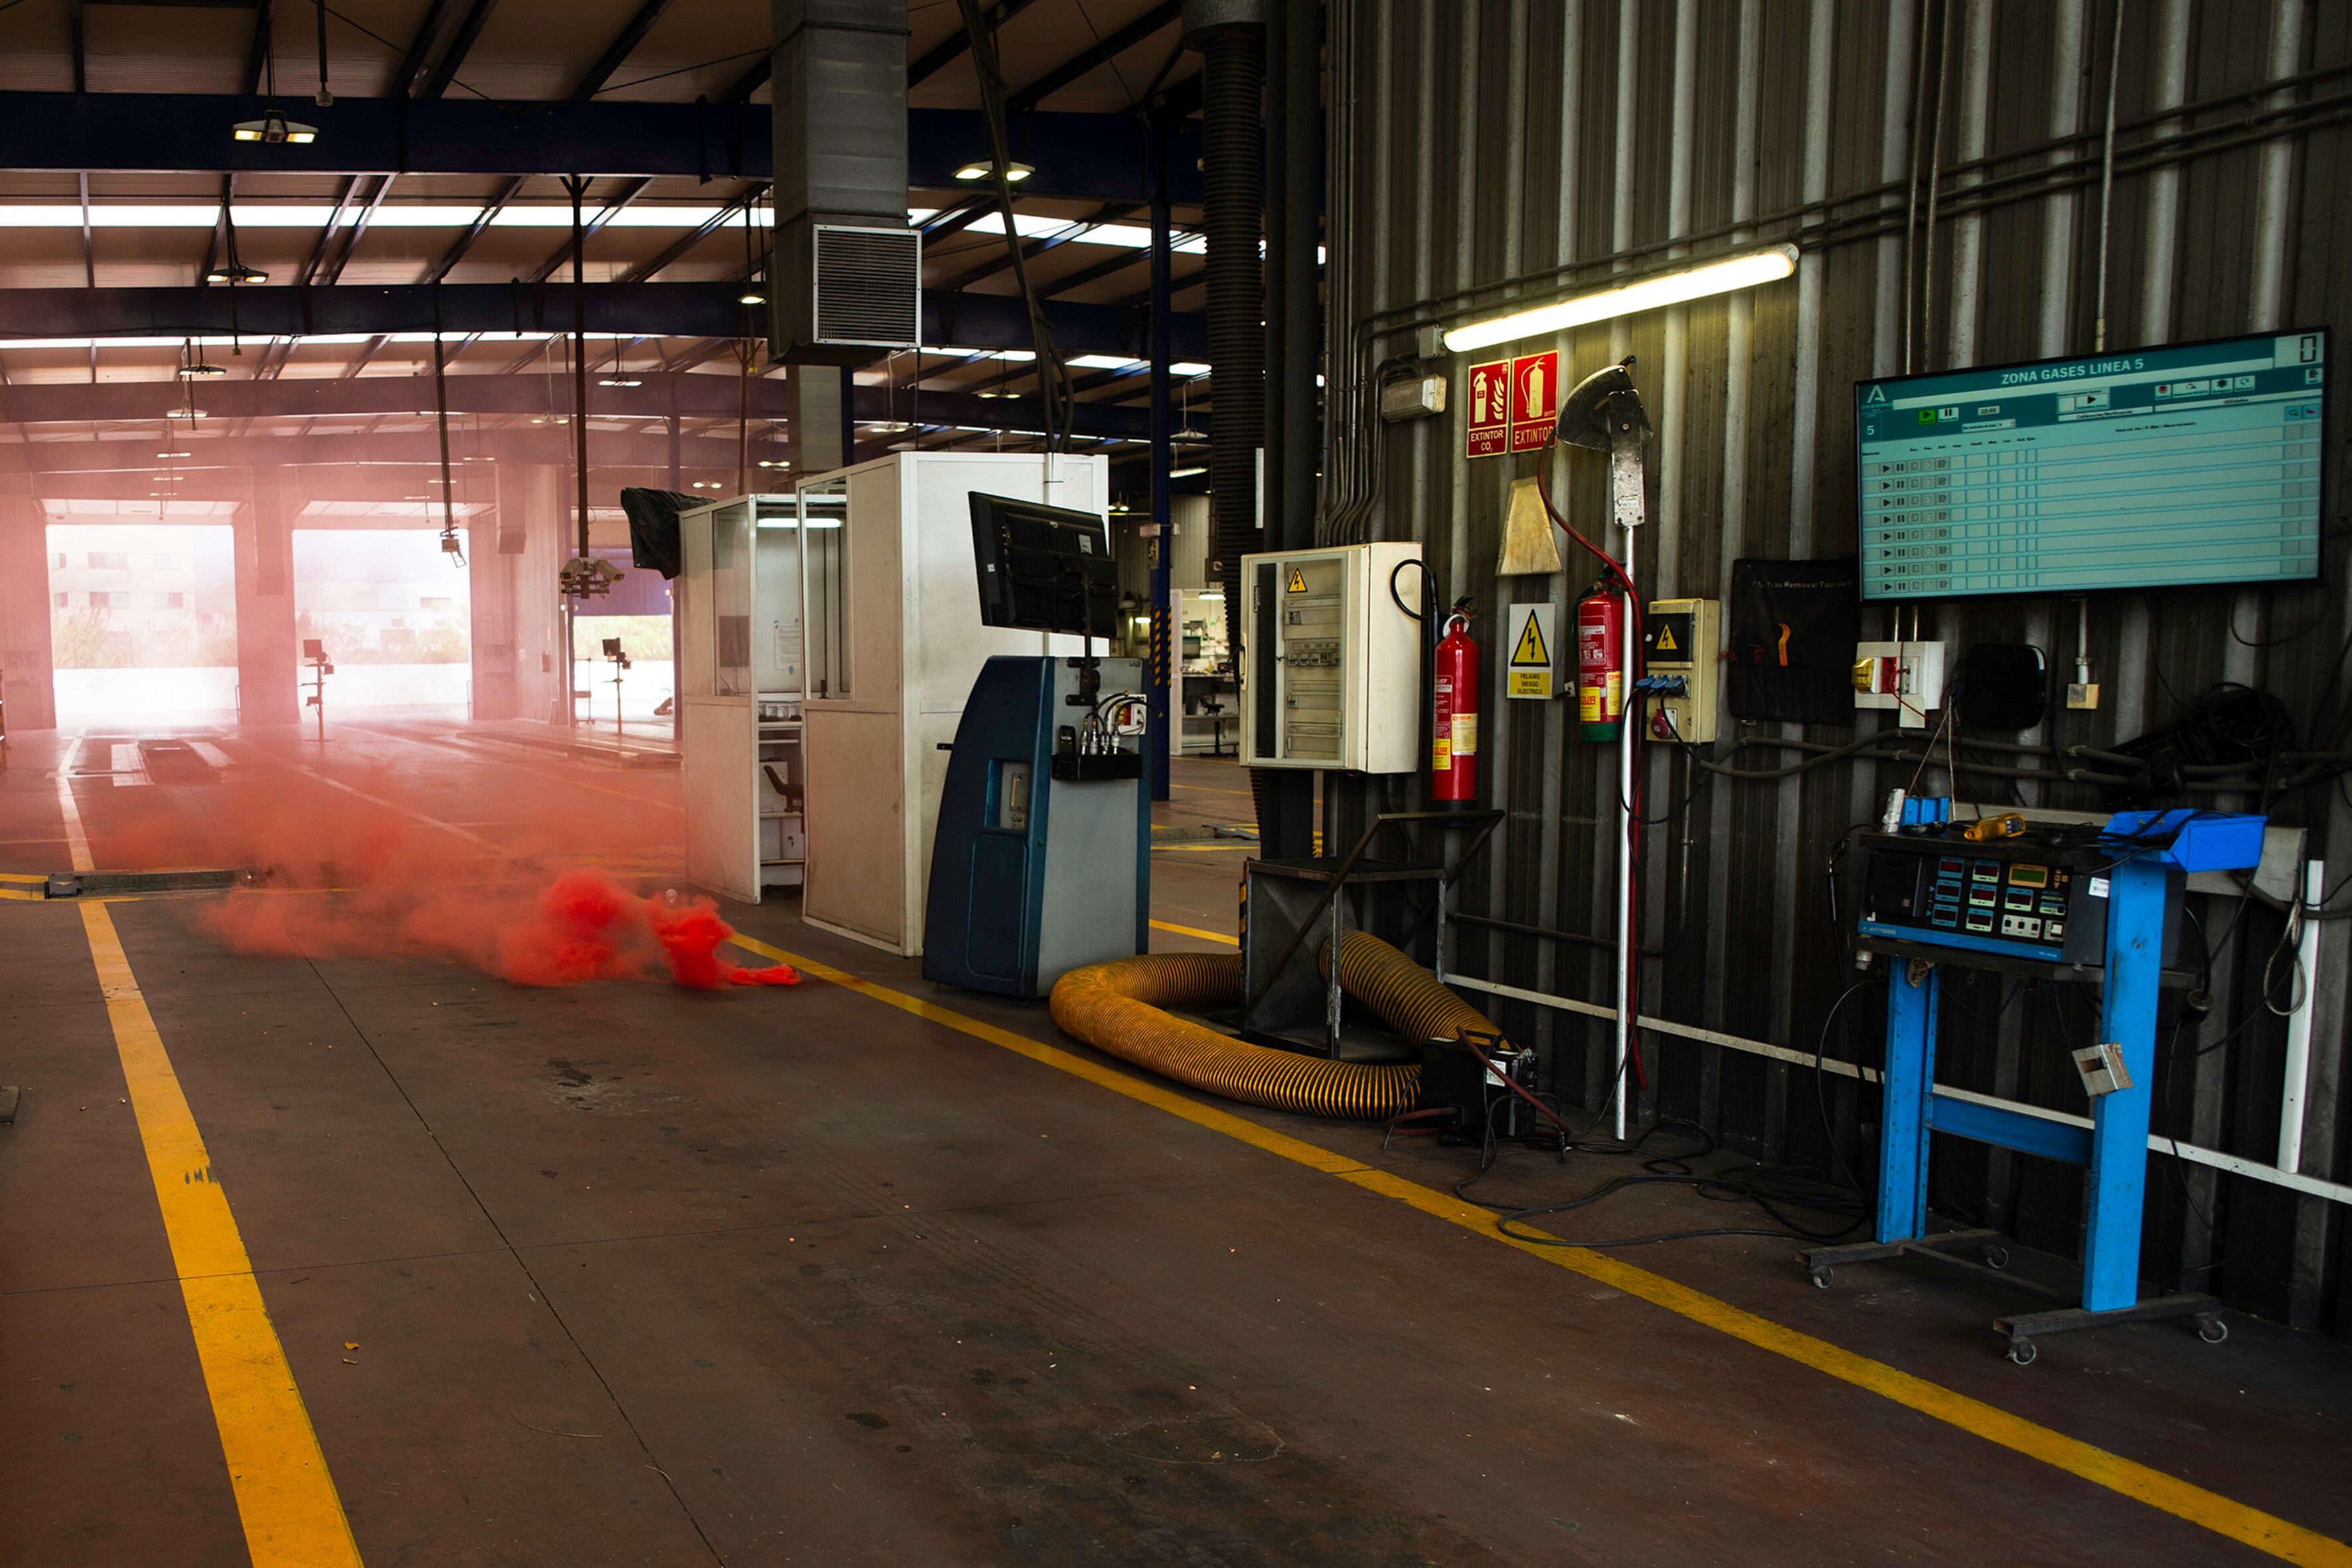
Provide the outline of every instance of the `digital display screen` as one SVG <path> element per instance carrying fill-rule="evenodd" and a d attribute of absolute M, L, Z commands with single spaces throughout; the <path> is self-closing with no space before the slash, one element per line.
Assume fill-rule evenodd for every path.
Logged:
<path fill-rule="evenodd" d="M 2322 446 L 2330 337 L 2325 328 L 2083 358 L 1863 382 L 1855 384 L 1863 598 L 1897 600 L 2310 580 L 2319 574 Z"/>

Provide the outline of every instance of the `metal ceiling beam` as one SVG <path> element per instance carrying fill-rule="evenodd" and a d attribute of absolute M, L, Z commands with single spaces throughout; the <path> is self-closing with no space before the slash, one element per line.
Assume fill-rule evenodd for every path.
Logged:
<path fill-rule="evenodd" d="M 1032 110 L 1045 98 L 1071 85 L 1129 49 L 1175 25 L 1181 11 L 1181 0 L 1168 0 L 1090 47 L 1007 96 L 1004 108 L 1012 114 Z"/>
<path fill-rule="evenodd" d="M 12 170 L 50 172 L 253 172 L 301 174 L 591 174 L 765 180 L 772 169 L 769 108 L 763 105 L 596 100 L 585 102 L 342 98 L 322 109 L 305 97 L 0 92 L 0 145 Z M 1036 112 L 1016 116 L 1008 127 L 1008 154 L 1038 170 L 1022 187 L 1024 198 L 1143 201 L 1144 126 L 1132 115 Z M 986 130 L 975 110 L 918 109 L 908 110 L 908 181 L 914 190 L 963 189 L 953 170 L 987 153 Z M 1199 126 L 1185 121 L 1171 129 L 1171 201 L 1186 206 L 1201 201 Z M 319 126 L 320 140 L 309 144 L 236 142 L 226 128 L 273 110 Z"/>
<path fill-rule="evenodd" d="M 439 100 L 446 94 L 495 7 L 499 0 L 473 0 L 473 4 L 458 26 L 449 45 L 416 94 L 421 100 Z"/>
<path fill-rule="evenodd" d="M 208 416 L 199 426 L 207 431 L 215 421 L 234 418 L 377 418 L 407 416 L 428 422 L 436 414 L 433 378 L 427 374 L 342 378 L 217 379 L 200 385 L 194 401 Z M 161 421 L 181 400 L 178 381 L 0 386 L 0 426 L 128 421 Z M 734 376 L 640 374 L 637 388 L 589 387 L 590 416 L 736 419 L 740 393 Z M 568 416 L 572 403 L 567 375 L 452 374 L 446 378 L 449 413 L 463 416 Z M 751 416 L 762 420 L 782 418 L 786 409 L 782 382 L 755 377 L 751 389 Z M 215 437 L 191 436 L 200 444 Z"/>
<path fill-rule="evenodd" d="M 431 4 L 394 75 L 389 97 L 404 98 L 413 94 L 425 70 L 431 48 L 442 27 L 451 0 L 431 0 Z"/>
<path fill-rule="evenodd" d="M 92 440 L 0 443 L 0 472 L 62 475 L 118 475 L 137 479 L 141 489 L 153 488 L 152 475 L 166 471 L 186 476 L 174 493 L 193 498 L 203 477 L 249 466 L 341 468 L 364 479 L 371 470 L 391 470 L 382 488 L 423 483 L 439 466 L 438 434 L 428 426 L 414 431 L 355 434 L 257 435 L 205 439 L 184 447 L 197 456 L 166 464 L 152 458 L 152 440 Z M 456 433 L 457 456 L 465 461 L 484 457 L 503 462 L 571 465 L 573 445 L 568 428 L 551 426 Z M 592 463 L 600 473 L 612 467 L 667 468 L 669 446 L 666 429 L 638 433 L 598 428 L 592 432 Z M 731 431 L 724 437 L 682 437 L 680 455 L 684 468 L 734 469 L 739 446 Z M 754 434 L 754 447 L 763 449 L 773 444 L 765 430 Z M 428 471 L 412 476 L 398 471 L 413 468 Z"/>
<path fill-rule="evenodd" d="M 762 183 L 741 194 L 713 216 L 671 244 L 655 257 L 630 268 L 618 280 L 626 284 L 650 280 L 665 268 L 686 255 L 704 239 L 723 226 L 747 205 L 758 201 L 768 190 L 767 184 Z"/>
<path fill-rule="evenodd" d="M 911 89 L 970 51 L 971 40 L 968 32 L 960 26 L 941 42 L 908 64 L 908 85 Z M 982 13 L 982 25 L 992 33 L 1032 4 L 1034 0 L 998 0 L 997 4 L 988 7 Z"/>
<path fill-rule="evenodd" d="M 409 443 L 434 440 L 432 377 L 426 375 L 344 379 L 227 379 L 206 385 L 194 398 L 212 424 L 233 419 L 416 419 L 417 430 L 354 437 L 383 447 L 312 445 L 340 438 L 313 434 L 242 437 L 235 439 L 283 442 L 272 461 L 408 461 Z M 786 418 L 786 388 L 781 378 L 753 377 L 746 390 L 735 375 L 648 373 L 636 388 L 590 387 L 591 419 L 710 419 L 731 428 L 747 389 L 751 419 L 768 425 Z M 152 421 L 159 427 L 181 396 L 176 381 L 0 386 L 0 426 Z M 905 389 L 856 386 L 852 414 L 862 422 L 917 416 L 923 421 L 1034 436 L 1044 428 L 1035 400 L 929 392 L 911 400 Z M 552 422 L 570 409 L 569 380 L 562 375 L 454 374 L 446 378 L 449 412 L 455 416 L 540 417 L 559 460 L 569 460 L 568 435 Z M 50 442 L 0 443 L 0 471 L 38 471 L 47 465 L 39 454 L 54 448 L 61 455 L 90 447 L 114 447 L 120 468 L 155 471 L 157 464 L 140 460 L 131 442 Z M 1140 438 L 1148 435 L 1148 409 L 1079 404 L 1075 432 L 1083 436 Z M 226 438 L 186 435 L 176 426 L 172 436 L 202 464 Z M 596 458 L 627 433 L 593 432 L 592 459 Z"/>
<path fill-rule="evenodd" d="M 1121 221 L 1138 210 L 1139 204 L 1114 203 L 1106 205 L 1089 218 L 1075 220 L 1067 232 L 1023 240 L 1020 254 L 1024 260 L 1030 260 L 1082 238 L 1087 229 L 1097 225 Z M 1013 266 L 1013 251 L 1009 246 L 1002 254 L 958 277 L 937 285 L 943 289 L 959 290 L 1003 272 Z"/>
<path fill-rule="evenodd" d="M 603 89 L 669 6 L 673 0 L 646 0 L 594 65 L 575 86 L 570 97 L 572 101 L 587 101 Z"/>
<path fill-rule="evenodd" d="M 243 335 L 247 338 L 431 331 L 437 325 L 447 334 L 517 331 L 563 333 L 571 329 L 572 289 L 568 284 L 500 284 L 203 288 L 70 288 L 0 289 L 0 337 Z M 587 331 L 598 334 L 733 339 L 743 328 L 739 285 L 724 280 L 697 283 L 590 283 L 583 288 Z M 1029 347 L 1029 318 L 1017 297 L 931 291 L 923 296 L 924 342 L 981 349 Z M 1102 353 L 1145 359 L 1149 353 L 1147 311 L 1129 308 L 1053 301 L 1047 309 L 1057 344 L 1066 354 Z M 1189 312 L 1174 318 L 1172 352 L 1180 360 L 1206 358 L 1205 319 Z"/>

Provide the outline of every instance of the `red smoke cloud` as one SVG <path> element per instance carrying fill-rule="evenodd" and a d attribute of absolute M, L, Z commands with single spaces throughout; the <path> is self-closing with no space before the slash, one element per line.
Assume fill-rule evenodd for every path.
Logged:
<path fill-rule="evenodd" d="M 671 891 L 641 898 L 607 869 L 562 867 L 588 848 L 608 863 L 675 866 L 678 818 L 674 805 L 650 795 L 633 805 L 607 784 L 570 792 L 551 774 L 531 783 L 509 771 L 475 767 L 434 778 L 432 752 L 419 747 L 415 766 L 335 773 L 373 800 L 268 762 L 246 743 L 231 742 L 241 765 L 203 788 L 96 790 L 79 797 L 99 864 L 109 868 L 252 868 L 263 872 L 262 887 L 230 893 L 200 908 L 194 924 L 237 953 L 309 958 L 413 956 L 457 962 L 520 984 L 545 986 L 662 977 L 692 988 L 798 983 L 789 965 L 741 969 L 719 953 L 733 932 L 709 898 Z"/>

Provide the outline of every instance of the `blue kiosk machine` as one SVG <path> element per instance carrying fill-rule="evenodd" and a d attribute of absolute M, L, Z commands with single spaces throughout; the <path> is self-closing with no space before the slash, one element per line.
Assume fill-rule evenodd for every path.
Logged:
<path fill-rule="evenodd" d="M 1094 657 L 1092 637 L 1117 614 L 1116 575 L 1103 520 L 1092 513 L 972 492 L 971 503 L 982 625 L 1083 636 L 1083 656 L 991 657 L 983 666 L 960 719 L 939 812 L 927 895 L 922 975 L 932 982 L 1015 997 L 1043 996 L 1068 969 L 1148 951 L 1150 805 L 1141 745 L 1145 709 L 1140 660 Z"/>
<path fill-rule="evenodd" d="M 2255 868 L 2261 857 L 2265 818 L 2181 809 L 2117 814 L 2102 826 L 2027 828 L 2022 817 L 1992 816 L 1971 825 L 1948 820 L 1948 801 L 1911 801 L 1904 832 L 1864 836 L 1868 864 L 1857 935 L 1885 973 L 1887 990 L 1882 1141 L 1874 1242 L 1814 1248 L 1801 1255 L 1816 1286 L 1827 1288 L 1835 1266 L 1912 1256 L 1967 1271 L 2007 1266 L 2003 1237 L 1990 1229 L 1928 1232 L 1929 1134 L 1957 1136 L 2083 1166 L 2088 1171 L 2080 1299 L 2004 1274 L 2001 1288 L 2051 1300 L 2053 1309 L 1996 1320 L 2014 1363 L 2034 1360 L 2036 1337 L 2116 1321 L 2188 1316 L 2209 1342 L 2227 1336 L 2215 1298 L 2197 1293 L 2141 1298 L 2137 1268 L 2148 1154 L 2158 995 L 2176 939 L 2185 873 Z M 1938 1088 L 1934 1078 L 1939 970 L 1948 964 L 2099 986 L 2098 1037 L 2070 1053 L 2089 1100 L 2089 1118 L 2027 1110 Z"/>

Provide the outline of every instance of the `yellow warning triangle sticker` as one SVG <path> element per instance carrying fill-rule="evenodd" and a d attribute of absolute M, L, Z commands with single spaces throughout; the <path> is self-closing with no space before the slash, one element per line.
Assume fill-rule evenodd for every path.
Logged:
<path fill-rule="evenodd" d="M 1522 631 L 1511 657 L 1510 663 L 1516 667 L 1549 668 L 1553 661 L 1545 645 L 1538 617 L 1530 614 L 1525 620 Z"/>
<path fill-rule="evenodd" d="M 1674 637 L 1670 624 L 1661 622 L 1654 652 L 1662 653 L 1680 651 L 1679 645 Z"/>
<path fill-rule="evenodd" d="M 1287 593 L 1306 593 L 1307 588 L 1301 570 L 1294 566 L 1287 586 Z"/>

